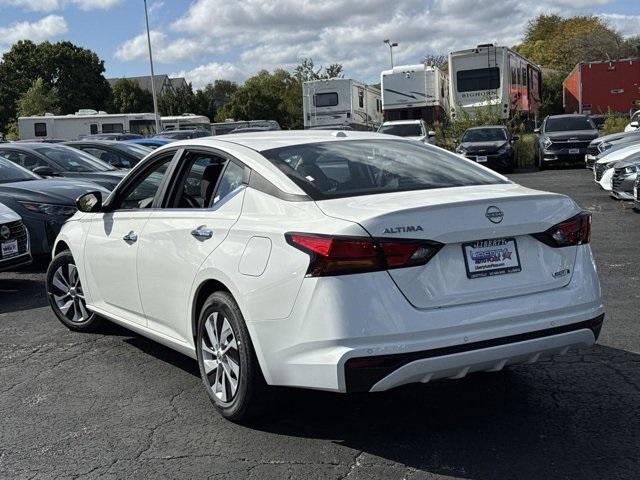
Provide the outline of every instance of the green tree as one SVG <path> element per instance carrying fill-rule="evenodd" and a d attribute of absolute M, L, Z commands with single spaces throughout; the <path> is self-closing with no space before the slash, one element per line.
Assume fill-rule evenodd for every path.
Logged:
<path fill-rule="evenodd" d="M 329 65 L 328 67 L 320 67 L 316 68 L 314 62 L 311 58 L 302 58 L 299 64 L 294 68 L 293 75 L 300 83 L 315 80 L 335 78 L 344 78 L 343 66 L 337 63 Z"/>
<path fill-rule="evenodd" d="M 284 128 L 300 128 L 302 124 L 301 89 L 299 81 L 290 73 L 282 69 L 278 69 L 271 73 L 265 70 L 246 80 L 244 84 L 238 88 L 232 96 L 230 101 L 216 113 L 216 121 L 223 121 L 227 118 L 233 118 L 237 120 L 250 120 L 261 119 L 276 120 Z"/>
<path fill-rule="evenodd" d="M 51 88 L 47 88 L 41 78 L 37 78 L 32 85 L 19 99 L 17 103 L 17 114 L 19 117 L 28 116 L 44 115 L 46 113 L 58 113 L 58 107 L 59 101 L 56 87 Z"/>
<path fill-rule="evenodd" d="M 136 113 L 153 112 L 153 99 L 151 93 L 141 88 L 136 81 L 128 79 L 120 79 L 112 86 L 112 109 L 113 113 Z"/>
<path fill-rule="evenodd" d="M 238 89 L 238 85 L 234 82 L 220 79 L 211 84 L 206 85 L 203 89 L 198 89 L 195 94 L 193 113 L 206 116 L 213 121 L 219 109 L 228 103 L 233 95 Z"/>
<path fill-rule="evenodd" d="M 195 96 L 191 84 L 187 84 L 186 86 L 179 88 L 174 91 L 169 91 L 159 97 L 158 102 L 158 108 L 161 114 L 161 115 L 170 116 L 180 115 L 184 113 L 193 113 L 195 109 Z"/>
<path fill-rule="evenodd" d="M 81 108 L 105 109 L 109 101 L 111 90 L 104 76 L 104 63 L 93 51 L 76 46 L 68 41 L 55 43 L 45 42 L 39 44 L 27 40 L 17 42 L 4 54 L 0 63 L 0 130 L 4 129 L 7 123 L 15 119 L 17 106 L 16 102 L 33 84 L 40 77 L 47 89 L 56 88 L 61 113 L 72 113 Z"/>

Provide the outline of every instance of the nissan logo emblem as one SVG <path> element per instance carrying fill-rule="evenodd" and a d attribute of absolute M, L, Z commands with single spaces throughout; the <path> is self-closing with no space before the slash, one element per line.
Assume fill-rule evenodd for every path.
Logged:
<path fill-rule="evenodd" d="M 502 211 L 498 207 L 494 206 L 489 206 L 491 207 L 488 207 L 485 214 L 486 218 L 490 220 L 492 223 L 497 224 L 502 222 L 504 215 Z"/>
<path fill-rule="evenodd" d="M 10 238 L 11 232 L 9 228 L 5 225 L 3 225 L 0 229 L 0 237 L 4 240 L 6 240 Z"/>

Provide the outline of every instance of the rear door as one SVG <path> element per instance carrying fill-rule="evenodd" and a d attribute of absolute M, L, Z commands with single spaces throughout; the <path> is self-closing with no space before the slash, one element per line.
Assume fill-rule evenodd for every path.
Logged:
<path fill-rule="evenodd" d="M 240 216 L 248 171 L 241 163 L 220 152 L 205 150 L 186 150 L 179 162 L 180 166 L 171 180 L 171 184 L 161 208 L 152 212 L 140 237 L 140 251 L 138 259 L 138 283 L 143 307 L 150 328 L 164 335 L 189 343 L 191 335 L 190 325 L 186 317 L 190 302 L 190 294 L 195 276 L 206 258 L 224 241 L 230 229 Z"/>

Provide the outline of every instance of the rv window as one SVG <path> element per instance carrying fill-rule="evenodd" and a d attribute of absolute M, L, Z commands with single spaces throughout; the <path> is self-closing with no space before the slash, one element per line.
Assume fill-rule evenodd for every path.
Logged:
<path fill-rule="evenodd" d="M 47 132 L 46 123 L 34 123 L 34 132 L 36 137 L 45 137 L 47 136 Z"/>
<path fill-rule="evenodd" d="M 457 73 L 457 88 L 459 92 L 469 92 L 496 89 L 500 87 L 500 71 L 498 67 L 493 67 L 491 68 L 487 68 L 459 71 Z"/>
<path fill-rule="evenodd" d="M 517 81 L 516 72 L 516 67 L 511 66 L 511 83 L 512 85 L 516 85 Z"/>
<path fill-rule="evenodd" d="M 112 123 L 108 124 L 102 124 L 102 133 L 123 133 L 123 125 L 119 123 Z"/>
<path fill-rule="evenodd" d="M 319 107 L 323 107 L 338 106 L 338 96 L 337 92 L 332 92 L 330 93 L 323 93 L 314 95 L 314 106 Z"/>
<path fill-rule="evenodd" d="M 364 108 L 364 92 L 363 90 L 359 90 L 358 93 L 358 98 L 359 106 L 360 108 Z"/>
<path fill-rule="evenodd" d="M 96 124 L 90 124 L 90 134 L 93 135 L 98 134 L 98 125 Z"/>
<path fill-rule="evenodd" d="M 155 134 L 155 120 L 130 120 L 129 125 L 129 129 L 130 133 L 143 134 L 141 135 Z"/>

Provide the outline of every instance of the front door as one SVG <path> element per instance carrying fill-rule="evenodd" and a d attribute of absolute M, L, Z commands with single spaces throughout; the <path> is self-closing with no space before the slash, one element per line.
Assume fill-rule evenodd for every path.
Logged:
<path fill-rule="evenodd" d="M 116 191 L 108 212 L 94 214 L 85 243 L 85 254 L 86 276 L 90 294 L 89 305 L 108 314 L 139 324 L 146 325 L 137 283 L 137 259 L 139 248 L 139 237 L 151 213 L 170 163 L 173 157 L 173 152 L 158 158 L 131 180 L 124 184 L 121 192 Z"/>
<path fill-rule="evenodd" d="M 186 317 L 190 300 L 190 294 L 196 274 L 207 257 L 221 244 L 240 215 L 244 193 L 245 167 L 226 156 L 204 151 L 187 151 L 180 161 L 171 190 L 167 192 L 162 208 L 152 212 L 140 238 L 140 248 L 138 260 L 138 276 L 142 305 L 148 321 L 148 327 L 160 333 L 190 343 L 191 332 L 190 323 Z"/>

